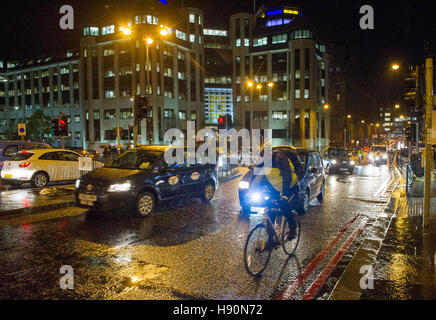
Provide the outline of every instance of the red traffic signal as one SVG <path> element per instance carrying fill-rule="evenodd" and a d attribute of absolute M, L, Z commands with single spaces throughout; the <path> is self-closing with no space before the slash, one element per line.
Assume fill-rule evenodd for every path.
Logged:
<path fill-rule="evenodd" d="M 218 122 L 221 123 L 223 122 L 223 118 L 221 117 L 219 117 Z"/>

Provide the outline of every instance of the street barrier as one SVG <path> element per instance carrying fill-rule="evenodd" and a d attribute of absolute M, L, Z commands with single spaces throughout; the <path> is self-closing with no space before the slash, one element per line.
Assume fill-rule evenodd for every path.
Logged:
<path fill-rule="evenodd" d="M 80 177 L 81 177 L 86 174 L 97 168 L 101 167 L 105 164 L 103 162 L 96 160 L 90 157 L 79 157 L 79 171 Z"/>

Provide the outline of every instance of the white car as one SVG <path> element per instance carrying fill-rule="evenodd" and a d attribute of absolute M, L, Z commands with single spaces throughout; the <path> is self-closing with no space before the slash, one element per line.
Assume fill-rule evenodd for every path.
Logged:
<path fill-rule="evenodd" d="M 57 181 L 78 179 L 80 176 L 78 161 L 80 154 L 69 150 L 59 149 L 35 149 L 33 150 L 26 150 L 20 151 L 3 163 L 3 168 L 1 171 L 1 178 L 5 183 L 18 184 L 29 182 L 34 187 L 45 187 L 49 181 Z"/>

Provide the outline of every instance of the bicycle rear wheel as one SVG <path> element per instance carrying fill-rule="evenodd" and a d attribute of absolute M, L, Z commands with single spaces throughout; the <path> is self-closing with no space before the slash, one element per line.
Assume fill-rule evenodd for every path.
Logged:
<path fill-rule="evenodd" d="M 248 236 L 245 244 L 244 253 L 244 261 L 246 269 L 249 274 L 253 276 L 260 276 L 265 269 L 269 261 L 272 249 L 272 239 L 269 234 L 266 227 L 262 222 L 253 228 L 250 232 Z"/>
<path fill-rule="evenodd" d="M 293 218 L 295 219 L 295 237 L 291 239 L 289 237 L 289 224 L 288 220 L 285 221 L 285 225 L 284 230 L 282 234 L 282 242 L 283 248 L 286 254 L 290 256 L 294 254 L 296 249 L 297 249 L 299 243 L 301 230 L 300 225 L 300 221 L 299 217 L 295 214 L 293 214 Z"/>

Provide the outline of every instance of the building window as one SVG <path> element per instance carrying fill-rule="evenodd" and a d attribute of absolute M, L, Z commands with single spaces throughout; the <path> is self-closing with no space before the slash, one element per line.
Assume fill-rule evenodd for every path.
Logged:
<path fill-rule="evenodd" d="M 225 30 L 209 29 L 204 29 L 203 32 L 204 35 L 219 36 L 227 36 L 227 31 Z"/>
<path fill-rule="evenodd" d="M 106 99 L 110 99 L 115 98 L 114 91 L 112 90 L 106 90 L 105 93 L 105 97 Z"/>
<path fill-rule="evenodd" d="M 169 119 L 173 119 L 174 117 L 174 110 L 172 109 L 165 109 L 164 112 L 164 117 Z"/>
<path fill-rule="evenodd" d="M 299 30 L 291 32 L 290 37 L 292 39 L 308 39 L 312 38 L 312 34 L 311 31 L 307 30 Z"/>
<path fill-rule="evenodd" d="M 112 25 L 108 26 L 102 27 L 102 35 L 111 34 L 115 32 L 115 28 L 114 25 Z"/>
<path fill-rule="evenodd" d="M 190 13 L 189 16 L 189 22 L 191 23 L 195 23 L 195 14 L 194 13 Z"/>
<path fill-rule="evenodd" d="M 186 33 L 178 30 L 176 30 L 176 37 L 178 38 L 186 41 Z"/>
<path fill-rule="evenodd" d="M 121 108 L 120 111 L 120 119 L 132 119 L 133 117 L 133 112 L 131 108 Z"/>
<path fill-rule="evenodd" d="M 253 45 L 254 47 L 259 46 L 267 45 L 267 37 L 264 37 L 260 38 L 254 38 L 253 41 Z"/>
<path fill-rule="evenodd" d="M 196 115 L 196 111 L 191 111 L 191 120 L 195 121 L 197 119 Z"/>
<path fill-rule="evenodd" d="M 103 54 L 104 52 L 104 56 L 107 56 L 114 55 L 114 49 L 104 49 Z"/>
<path fill-rule="evenodd" d="M 191 34 L 190 34 L 190 42 L 193 43 L 195 42 L 195 35 Z"/>
<path fill-rule="evenodd" d="M 239 38 L 237 39 L 236 40 L 236 47 L 240 47 L 241 45 L 241 39 Z"/>
<path fill-rule="evenodd" d="M 179 111 L 179 119 L 182 120 L 186 120 L 186 111 Z"/>
<path fill-rule="evenodd" d="M 104 119 L 115 119 L 115 109 L 104 109 Z"/>
<path fill-rule="evenodd" d="M 250 41 L 250 40 L 246 38 L 244 40 L 244 46 L 248 47 L 250 44 L 249 45 Z"/>
<path fill-rule="evenodd" d="M 273 111 L 272 114 L 272 119 L 275 120 L 287 120 L 287 113 L 284 109 L 283 111 Z"/>
<path fill-rule="evenodd" d="M 76 123 L 80 123 L 80 115 L 75 115 L 74 118 L 74 122 Z"/>
<path fill-rule="evenodd" d="M 272 44 L 285 43 L 287 42 L 287 34 L 280 34 L 282 35 L 278 35 L 272 36 Z"/>

